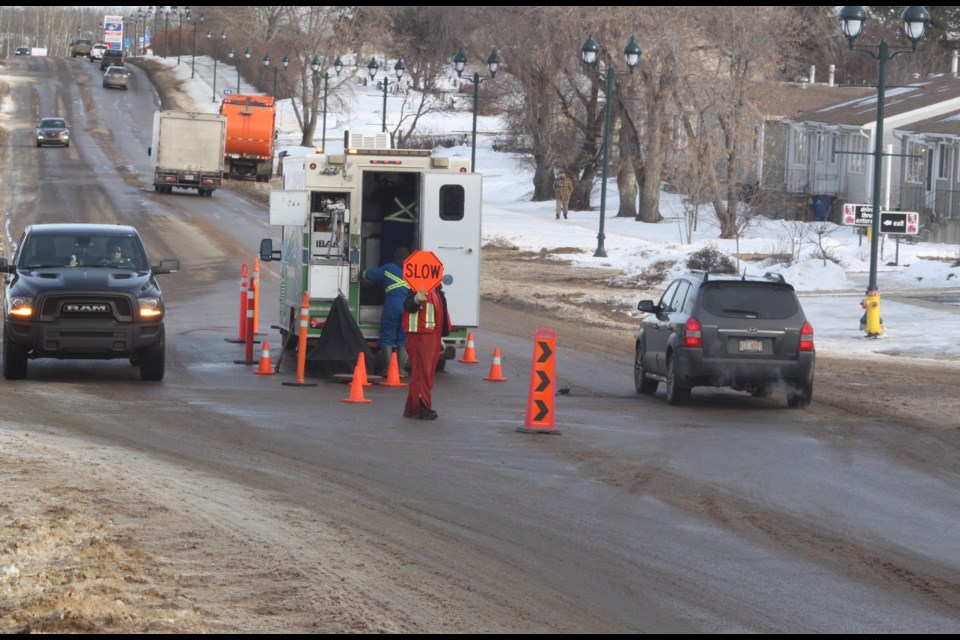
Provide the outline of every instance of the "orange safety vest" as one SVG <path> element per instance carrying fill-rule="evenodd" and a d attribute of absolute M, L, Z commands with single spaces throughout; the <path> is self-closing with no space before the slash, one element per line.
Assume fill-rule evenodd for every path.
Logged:
<path fill-rule="evenodd" d="M 404 323 L 404 327 L 408 333 L 428 333 L 437 330 L 436 303 L 436 296 L 432 291 L 428 294 L 427 301 L 420 306 L 416 312 L 407 312 Z"/>

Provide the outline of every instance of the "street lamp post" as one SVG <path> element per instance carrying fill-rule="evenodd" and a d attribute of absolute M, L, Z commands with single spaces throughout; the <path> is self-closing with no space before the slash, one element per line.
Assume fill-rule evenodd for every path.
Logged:
<path fill-rule="evenodd" d="M 247 60 L 249 60 L 252 54 L 251 50 L 247 48 L 242 56 L 238 56 L 236 65 L 237 71 L 237 94 L 241 93 L 240 89 L 241 85 L 240 65 Z M 227 54 L 229 58 L 233 58 L 235 54 L 235 50 L 231 47 Z"/>
<path fill-rule="evenodd" d="M 481 76 L 479 73 L 475 72 L 472 79 L 468 77 L 467 80 L 473 82 L 473 112 L 471 154 L 471 172 L 475 172 L 475 156 L 477 132 L 478 97 L 479 87 L 483 80 L 488 79 L 494 79 L 499 66 L 499 59 L 494 48 L 487 59 L 487 65 L 490 72 L 490 76 Z M 453 61 L 458 77 L 462 77 L 462 73 L 466 65 L 467 59 L 461 48 L 453 58 Z"/>
<path fill-rule="evenodd" d="M 604 246 L 605 235 L 604 231 L 607 176 L 609 156 L 611 117 L 614 81 L 617 73 L 609 61 L 606 66 L 605 77 L 606 82 L 603 139 L 603 150 L 598 245 L 593 257 L 607 257 Z M 596 67 L 601 47 L 593 38 L 591 33 L 581 46 L 581 58 L 590 70 Z M 632 35 L 623 51 L 624 58 L 631 74 L 639 61 L 642 51 Z"/>
<path fill-rule="evenodd" d="M 178 36 L 177 65 L 179 65 L 181 61 L 182 37 L 182 26 L 184 14 L 185 12 L 189 12 L 189 7 L 186 7 L 184 10 L 177 9 L 178 19 Z"/>
<path fill-rule="evenodd" d="M 327 113 L 327 104 L 328 90 L 329 72 L 325 71 L 323 75 L 324 82 L 323 89 L 323 112 L 322 139 L 321 148 L 325 150 L 326 125 Z M 311 64 L 311 68 L 313 72 L 315 81 L 318 76 L 321 65 L 320 58 L 315 55 L 312 60 Z M 341 59 L 337 57 L 334 63 L 334 67 L 337 75 L 339 75 L 343 67 Z"/>
<path fill-rule="evenodd" d="M 886 40 L 882 40 L 876 45 L 855 45 L 854 41 L 861 33 L 868 16 L 865 8 L 861 6 L 845 6 L 839 12 L 843 33 L 847 37 L 849 49 L 868 53 L 878 61 L 877 106 L 875 137 L 872 205 L 869 284 L 868 291 L 876 291 L 876 304 L 867 306 L 866 332 L 868 336 L 875 337 L 881 334 L 879 291 L 877 281 L 877 271 L 880 225 L 882 160 L 883 155 L 885 80 L 885 62 L 899 54 L 915 52 L 919 41 L 930 19 L 929 12 L 922 6 L 908 6 L 902 13 L 905 33 L 911 43 L 911 47 L 899 46 L 890 47 Z"/>
<path fill-rule="evenodd" d="M 276 100 L 277 92 L 277 83 L 278 73 L 282 70 L 278 67 L 271 67 L 271 59 L 269 54 L 264 54 L 262 61 L 265 67 L 273 69 L 274 78 L 273 81 L 273 96 Z M 289 67 L 290 59 L 286 54 L 281 61 L 284 72 Z"/>
<path fill-rule="evenodd" d="M 213 57 L 214 61 L 213 78 L 213 92 L 212 101 L 216 102 L 217 98 L 216 89 L 217 55 L 217 47 L 218 43 L 217 40 L 225 40 L 226 36 L 225 30 L 222 30 L 218 38 L 214 38 L 210 29 L 208 28 L 206 35 L 207 39 L 213 41 Z"/>
<path fill-rule="evenodd" d="M 197 23 L 202 24 L 204 21 L 204 15 L 205 14 L 201 13 L 198 20 L 192 20 L 193 28 L 192 58 L 191 65 L 191 79 L 193 79 L 195 74 L 195 61 L 196 39 L 196 33 Z"/>
<path fill-rule="evenodd" d="M 165 59 L 168 55 L 168 39 L 169 21 L 169 17 L 171 10 L 171 6 L 166 6 L 163 8 L 165 24 L 164 37 L 164 52 L 163 56 Z M 177 8 L 173 7 L 175 9 Z"/>
<path fill-rule="evenodd" d="M 397 62 L 394 66 L 394 70 L 397 80 L 391 83 L 386 75 L 382 81 L 383 93 L 383 105 L 382 132 L 386 132 L 387 91 L 390 84 L 397 85 L 400 79 L 403 75 L 405 71 L 405 66 L 401 58 Z M 373 80 L 378 70 L 379 66 L 373 56 L 368 64 L 368 70 L 371 80 Z"/>

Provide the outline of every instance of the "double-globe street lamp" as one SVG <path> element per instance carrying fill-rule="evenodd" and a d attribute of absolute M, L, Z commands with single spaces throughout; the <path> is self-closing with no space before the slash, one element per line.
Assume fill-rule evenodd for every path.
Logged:
<path fill-rule="evenodd" d="M 263 55 L 262 62 L 266 68 L 272 69 L 274 75 L 273 84 L 273 96 L 276 100 L 277 94 L 277 81 L 278 75 L 281 70 L 280 68 L 275 66 L 271 67 L 271 59 L 268 53 Z M 283 72 L 287 69 L 291 60 L 288 55 L 285 55 L 281 61 Z"/>
<path fill-rule="evenodd" d="M 471 172 L 475 172 L 475 163 L 477 132 L 478 98 L 480 84 L 486 79 L 494 79 L 500 63 L 495 48 L 487 58 L 487 66 L 490 72 L 490 76 L 483 76 L 476 72 L 474 73 L 472 78 L 468 77 L 467 80 L 473 82 L 473 110 L 472 127 L 471 158 Z M 452 60 L 459 79 L 461 77 L 468 59 L 461 48 Z"/>
<path fill-rule="evenodd" d="M 209 27 L 206 34 L 207 39 L 213 41 L 213 57 L 214 61 L 213 78 L 213 92 L 212 101 L 217 102 L 216 84 L 217 61 L 217 51 L 218 39 L 222 41 L 225 40 L 226 36 L 225 30 L 222 30 L 218 38 L 215 39 Z"/>
<path fill-rule="evenodd" d="M 251 50 L 247 48 L 242 56 L 238 56 L 236 65 L 237 71 L 237 94 L 241 93 L 240 86 L 241 88 L 241 82 L 240 65 L 245 61 L 250 59 L 252 54 Z M 235 55 L 235 51 L 232 46 L 228 51 L 228 58 L 232 59 Z"/>
<path fill-rule="evenodd" d="M 202 24 L 204 21 L 204 14 L 200 13 L 198 20 L 191 20 L 193 27 L 192 57 L 191 66 L 191 79 L 193 79 L 195 75 L 195 62 L 196 40 L 196 29 L 198 24 Z M 191 19 L 191 15 L 188 9 L 188 19 Z"/>
<path fill-rule="evenodd" d="M 324 82 L 323 89 L 323 114 L 322 137 L 321 149 L 325 150 L 326 125 L 327 115 L 327 104 L 328 90 L 329 72 L 325 71 L 323 75 Z M 311 66 L 314 76 L 314 82 L 316 83 L 321 65 L 321 61 L 319 57 L 315 55 L 311 62 Z M 343 67 L 341 59 L 337 57 L 334 62 L 334 68 L 338 77 Z"/>
<path fill-rule="evenodd" d="M 605 235 L 604 230 L 607 177 L 609 157 L 610 134 L 614 79 L 618 75 L 611 62 L 607 62 L 605 74 L 606 79 L 604 124 L 603 135 L 603 151 L 598 241 L 594 257 L 607 257 L 604 246 Z M 589 69 L 595 69 L 598 64 L 598 59 L 602 48 L 590 34 L 580 47 L 582 60 Z M 623 54 L 630 73 L 632 73 L 639 61 L 642 51 L 632 35 L 623 50 Z"/>
<path fill-rule="evenodd" d="M 899 54 L 915 52 L 927 25 L 930 21 L 930 15 L 923 6 L 908 6 L 902 14 L 905 35 L 911 41 L 911 46 L 889 46 L 885 39 L 874 45 L 855 45 L 854 41 L 861 34 L 868 15 L 864 6 L 844 6 L 839 13 L 843 32 L 847 39 L 850 50 L 866 52 L 878 61 L 877 106 L 875 137 L 872 205 L 870 257 L 870 266 L 868 291 L 877 291 L 876 304 L 867 306 L 866 331 L 867 335 L 873 337 L 879 336 L 882 331 L 880 320 L 879 293 L 877 282 L 877 270 L 880 224 L 882 160 L 883 156 L 885 80 L 885 62 Z"/>
<path fill-rule="evenodd" d="M 400 80 L 404 73 L 406 68 L 401 58 L 394 64 L 394 70 L 397 80 L 391 83 L 386 75 L 382 81 L 383 93 L 383 105 L 382 132 L 386 132 L 387 91 L 390 84 L 398 85 Z M 373 56 L 368 63 L 368 70 L 371 80 L 374 80 L 379 67 L 379 65 Z"/>

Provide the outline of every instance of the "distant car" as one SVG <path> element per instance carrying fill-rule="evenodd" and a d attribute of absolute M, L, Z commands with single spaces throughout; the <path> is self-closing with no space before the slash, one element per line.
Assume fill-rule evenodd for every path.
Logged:
<path fill-rule="evenodd" d="M 642 320 L 635 344 L 634 378 L 637 393 L 654 394 L 660 381 L 666 384 L 666 400 L 673 405 L 686 403 L 694 386 L 730 387 L 762 398 L 776 388 L 785 390 L 788 407 L 808 406 L 812 399 L 815 359 L 813 326 L 807 321 L 794 289 L 778 273 L 759 276 L 722 275 L 693 270 L 671 282 L 658 303 L 641 299 L 637 309 L 647 314 Z"/>
<path fill-rule="evenodd" d="M 103 77 L 102 84 L 103 88 L 116 88 L 127 89 L 127 84 L 128 72 L 125 67 L 117 66 L 111 66 L 106 69 Z"/>
<path fill-rule="evenodd" d="M 118 49 L 105 49 L 100 60 L 100 70 L 105 70 L 110 66 L 124 66 L 124 56 L 122 51 Z"/>
<path fill-rule="evenodd" d="M 15 50 L 15 55 L 30 55 L 30 48 L 28 47 L 20 46 L 22 47 L 17 47 Z"/>
<path fill-rule="evenodd" d="M 71 57 L 89 57 L 93 44 L 92 40 L 86 39 L 77 39 L 71 43 L 71 50 L 70 48 Z"/>
<path fill-rule="evenodd" d="M 95 43 L 91 49 L 89 57 L 91 61 L 98 60 L 102 60 L 103 52 L 108 49 L 107 45 L 100 43 Z"/>
<path fill-rule="evenodd" d="M 48 145 L 57 145 L 66 147 L 70 147 L 70 136 L 69 129 L 66 122 L 63 118 L 55 117 L 48 117 L 40 120 L 36 130 L 37 134 L 36 143 L 37 147 Z"/>

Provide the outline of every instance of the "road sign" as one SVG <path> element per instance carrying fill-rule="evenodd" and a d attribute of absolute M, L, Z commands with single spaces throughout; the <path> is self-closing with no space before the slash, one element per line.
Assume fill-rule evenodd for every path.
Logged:
<path fill-rule="evenodd" d="M 556 332 L 548 329 L 539 329 L 535 337 L 534 352 L 528 396 L 528 402 L 524 426 L 516 429 L 521 432 L 534 433 L 559 433 L 555 426 L 555 417 L 554 406 L 556 377 L 555 372 Z"/>
<path fill-rule="evenodd" d="M 859 226 L 871 226 L 873 211 L 872 205 L 858 204 L 844 204 L 842 220 L 843 224 Z"/>
<path fill-rule="evenodd" d="M 403 262 L 403 273 L 404 279 L 413 291 L 418 291 L 422 288 L 426 291 L 431 291 L 441 283 L 443 276 L 443 265 L 433 252 L 429 251 L 419 250 L 414 252 Z"/>
<path fill-rule="evenodd" d="M 881 211 L 879 215 L 880 232 L 886 234 L 917 234 L 919 230 L 919 214 L 915 212 L 903 212 Z"/>

